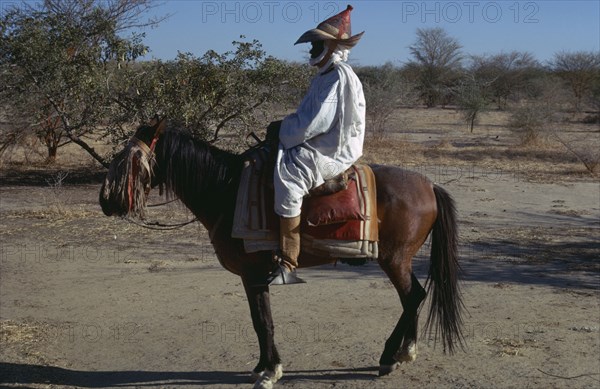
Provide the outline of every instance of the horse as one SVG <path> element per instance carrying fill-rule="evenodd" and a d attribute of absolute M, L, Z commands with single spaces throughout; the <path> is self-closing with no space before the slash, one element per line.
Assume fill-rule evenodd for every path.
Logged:
<path fill-rule="evenodd" d="M 237 193 L 245 155 L 228 152 L 191 136 L 187 130 L 167 125 L 165 120 L 154 119 L 150 124 L 140 126 L 125 148 L 114 157 L 100 191 L 99 201 L 104 214 L 126 217 L 143 217 L 149 190 L 158 186 L 167 190 L 167 195 L 178 198 L 207 229 L 218 260 L 224 268 L 240 277 L 248 300 L 253 326 L 257 336 L 260 353 L 258 363 L 251 373 L 256 388 L 269 388 L 282 377 L 283 371 L 280 357 L 274 341 L 274 325 L 271 312 L 269 288 L 264 281 L 273 266 L 272 252 L 245 253 L 242 240 L 231 237 Z M 435 335 L 435 341 L 441 340 L 444 352 L 453 353 L 457 346 L 464 347 L 461 312 L 464 308 L 460 291 L 460 266 L 458 262 L 458 235 L 455 202 L 447 191 L 420 174 L 392 166 L 372 165 L 376 183 L 377 211 L 379 230 L 379 251 L 377 261 L 394 286 L 399 296 L 403 311 L 395 327 L 386 342 L 379 361 L 379 376 L 388 375 L 399 367 L 400 363 L 416 360 L 417 352 L 417 323 L 421 305 L 427 294 L 431 294 L 431 304 L 425 330 Z M 430 234 L 431 238 L 430 267 L 424 289 L 413 272 L 411 261 Z M 299 259 L 300 268 L 333 263 L 335 259 L 318 257 L 302 252 Z"/>

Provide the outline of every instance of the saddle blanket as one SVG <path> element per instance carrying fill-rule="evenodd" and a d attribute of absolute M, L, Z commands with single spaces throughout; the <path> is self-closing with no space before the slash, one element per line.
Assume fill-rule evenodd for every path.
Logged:
<path fill-rule="evenodd" d="M 378 226 L 375 178 L 371 168 L 366 165 L 354 165 L 351 169 L 347 188 L 334 194 L 319 196 L 306 196 L 303 202 L 301 218 L 301 252 L 329 258 L 378 258 Z M 244 165 L 238 190 L 232 233 L 233 238 L 243 239 L 245 251 L 249 253 L 253 252 L 278 249 L 279 245 L 279 216 L 274 213 L 274 194 L 272 186 L 273 171 L 268 161 L 267 151 L 259 148 L 248 154 Z"/>

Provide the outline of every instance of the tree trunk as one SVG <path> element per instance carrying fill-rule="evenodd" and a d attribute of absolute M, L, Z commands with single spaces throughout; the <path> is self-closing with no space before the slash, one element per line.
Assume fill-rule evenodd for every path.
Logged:
<path fill-rule="evenodd" d="M 54 164 L 56 162 L 57 150 L 58 149 L 57 145 L 53 144 L 54 145 L 47 145 L 48 154 L 47 156 L 46 163 L 50 164 Z"/>
<path fill-rule="evenodd" d="M 477 113 L 479 112 L 475 111 L 471 111 L 473 112 L 470 112 L 467 118 L 467 122 L 469 127 L 470 132 L 473 133 L 475 121 L 476 121 Z"/>
<path fill-rule="evenodd" d="M 46 163 L 51 164 L 55 163 L 56 161 L 58 147 L 61 137 L 62 139 L 62 134 L 59 130 L 58 132 L 56 127 L 52 125 L 45 126 L 45 133 L 44 142 L 47 148 L 48 153 Z"/>

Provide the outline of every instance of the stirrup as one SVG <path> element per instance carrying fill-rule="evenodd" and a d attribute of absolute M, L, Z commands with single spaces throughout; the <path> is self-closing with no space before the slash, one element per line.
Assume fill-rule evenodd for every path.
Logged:
<path fill-rule="evenodd" d="M 268 286 L 277 285 L 283 285 L 292 284 L 305 283 L 307 282 L 297 276 L 295 270 L 290 270 L 285 266 L 279 263 L 275 263 L 275 267 L 267 277 L 266 281 Z"/>

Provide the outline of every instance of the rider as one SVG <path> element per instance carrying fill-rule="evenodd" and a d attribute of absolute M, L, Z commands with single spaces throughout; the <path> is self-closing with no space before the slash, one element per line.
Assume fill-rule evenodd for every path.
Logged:
<path fill-rule="evenodd" d="M 270 123 L 268 130 L 268 138 L 278 137 L 278 148 L 274 176 L 275 198 L 275 211 L 280 217 L 280 248 L 274 259 L 278 265 L 269 277 L 269 284 L 283 284 L 304 282 L 295 275 L 300 249 L 300 218 L 302 199 L 309 191 L 348 169 L 362 154 L 365 126 L 365 101 L 361 82 L 346 61 L 350 49 L 357 44 L 364 32 L 351 37 L 350 12 L 353 8 L 349 4 L 347 9 L 321 23 L 315 28 L 304 33 L 294 44 L 311 42 L 310 64 L 319 70 L 296 112 L 287 116 L 282 121 Z"/>

